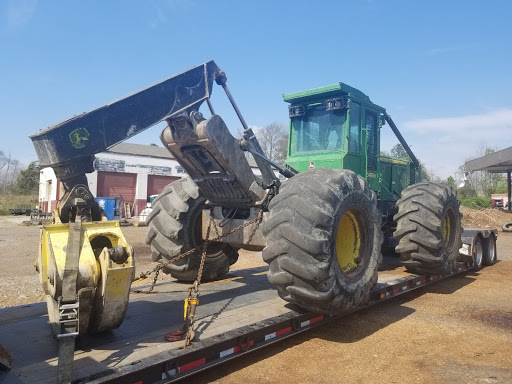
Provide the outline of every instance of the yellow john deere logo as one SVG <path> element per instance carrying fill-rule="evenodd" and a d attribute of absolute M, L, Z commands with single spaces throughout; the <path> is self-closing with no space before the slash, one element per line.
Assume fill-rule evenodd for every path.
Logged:
<path fill-rule="evenodd" d="M 86 143 L 85 142 L 89 139 L 89 135 L 88 131 L 84 128 L 78 128 L 74 130 L 69 134 L 69 136 L 70 140 L 74 148 L 81 148 L 85 147 Z"/>

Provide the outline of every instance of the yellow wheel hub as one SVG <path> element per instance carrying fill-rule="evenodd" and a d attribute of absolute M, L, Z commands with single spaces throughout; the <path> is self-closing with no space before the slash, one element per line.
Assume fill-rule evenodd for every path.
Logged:
<path fill-rule="evenodd" d="M 361 240 L 361 228 L 359 222 L 352 211 L 346 211 L 339 222 L 336 234 L 336 241 L 335 245 L 338 262 L 340 267 L 344 273 L 348 273 L 357 268 L 358 264 L 356 261 L 360 256 Z"/>
<path fill-rule="evenodd" d="M 443 240 L 446 246 L 449 247 L 450 245 L 451 239 L 452 219 L 450 212 L 447 212 L 442 222 L 443 236 Z"/>

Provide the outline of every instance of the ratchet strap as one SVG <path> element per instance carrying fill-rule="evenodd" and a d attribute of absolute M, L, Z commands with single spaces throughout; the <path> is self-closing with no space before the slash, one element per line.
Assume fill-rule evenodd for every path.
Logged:
<path fill-rule="evenodd" d="M 79 263 L 81 240 L 81 222 L 79 221 L 73 223 L 69 223 L 68 240 L 66 251 L 65 267 L 63 272 L 62 291 L 62 296 L 58 299 L 60 334 L 56 335 L 59 340 L 58 371 L 57 383 L 71 383 L 72 370 L 75 348 L 75 339 L 79 332 L 79 299 L 77 293 L 77 280 L 79 267 Z"/>

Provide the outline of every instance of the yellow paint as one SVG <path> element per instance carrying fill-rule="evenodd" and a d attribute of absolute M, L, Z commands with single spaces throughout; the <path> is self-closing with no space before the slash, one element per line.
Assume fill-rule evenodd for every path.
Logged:
<path fill-rule="evenodd" d="M 444 218 L 442 223 L 443 233 L 443 239 L 446 245 L 448 246 L 450 241 L 451 225 L 451 220 L 450 215 L 446 214 Z"/>
<path fill-rule="evenodd" d="M 337 228 L 335 245 L 337 257 L 339 265 L 343 272 L 348 273 L 358 267 L 354 259 L 359 258 L 361 245 L 361 230 L 360 225 L 354 214 L 350 211 L 345 212 L 340 221 Z"/>
<path fill-rule="evenodd" d="M 104 221 L 100 222 L 81 223 L 80 245 L 79 268 L 77 279 L 77 293 L 81 288 L 93 289 L 96 297 L 95 301 L 101 303 L 94 313 L 88 309 L 87 313 L 82 313 L 82 305 L 80 316 L 90 316 L 97 325 L 96 331 L 106 330 L 119 325 L 123 318 L 128 303 L 129 291 L 134 272 L 133 251 L 126 241 L 117 221 Z M 67 256 L 66 251 L 68 242 L 69 224 L 53 224 L 43 228 L 41 232 L 41 241 L 39 257 L 37 262 L 41 283 L 46 294 L 56 300 L 61 296 L 62 282 Z M 113 246 L 121 245 L 125 247 L 128 257 L 125 263 L 117 264 L 112 261 L 107 248 L 103 248 L 100 254 L 96 257 L 90 242 L 100 236 L 108 238 Z M 87 331 L 81 329 L 80 333 Z"/>
<path fill-rule="evenodd" d="M 408 163 L 409 162 L 397 159 L 394 159 L 386 157 L 380 157 L 380 161 L 383 162 L 394 164 L 407 165 Z"/>
<path fill-rule="evenodd" d="M 264 275 L 267 275 L 268 273 L 268 271 L 264 271 L 255 273 L 251 274 L 254 276 Z"/>
<path fill-rule="evenodd" d="M 188 307 L 192 305 L 199 305 L 199 300 L 196 298 L 188 298 L 184 300 L 184 320 L 187 320 Z M 193 318 L 193 315 L 191 315 L 191 318 Z"/>
<path fill-rule="evenodd" d="M 208 285 L 221 283 L 235 281 L 235 280 L 244 279 L 244 276 L 236 276 L 234 277 L 228 278 L 220 280 L 210 281 L 211 282 L 201 283 L 204 285 Z"/>

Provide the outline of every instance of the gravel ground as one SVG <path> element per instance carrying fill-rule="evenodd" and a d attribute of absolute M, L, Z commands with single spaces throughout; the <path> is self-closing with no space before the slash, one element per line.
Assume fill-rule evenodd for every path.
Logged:
<path fill-rule="evenodd" d="M 333 383 L 345 382 L 364 383 L 411 383 L 512 383 L 512 312 L 512 234 L 499 233 L 498 254 L 500 262 L 477 273 L 468 273 L 407 294 L 284 341 L 190 378 L 186 382 L 240 383 Z M 44 297 L 33 265 L 37 254 L 39 239 L 39 226 L 20 226 L 21 217 L 0 217 L 0 308 L 43 301 Z M 137 272 L 154 269 L 154 265 L 149 256 L 149 249 L 144 243 L 147 227 L 123 227 L 123 231 L 130 244 L 135 248 Z M 233 270 L 264 265 L 260 253 L 242 252 L 239 261 L 233 266 Z M 162 276 L 160 280 L 171 280 L 169 276 Z"/>

